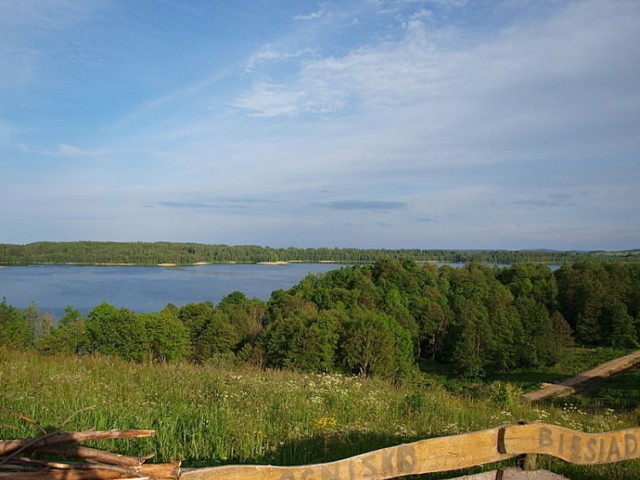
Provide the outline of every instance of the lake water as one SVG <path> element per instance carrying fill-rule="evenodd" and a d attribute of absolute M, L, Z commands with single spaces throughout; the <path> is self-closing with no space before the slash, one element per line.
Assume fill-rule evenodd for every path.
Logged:
<path fill-rule="evenodd" d="M 157 312 L 169 303 L 179 306 L 194 302 L 211 301 L 217 304 L 223 297 L 234 291 L 240 291 L 250 298 L 268 299 L 274 290 L 287 289 L 299 283 L 306 275 L 326 272 L 343 266 L 338 264 L 315 264 L 294 263 L 283 265 L 206 265 L 170 267 L 45 265 L 0 268 L 0 298 L 5 297 L 9 305 L 23 308 L 34 302 L 40 311 L 51 313 L 58 318 L 63 315 L 66 306 L 73 306 L 84 314 L 103 301 L 138 312 Z"/>

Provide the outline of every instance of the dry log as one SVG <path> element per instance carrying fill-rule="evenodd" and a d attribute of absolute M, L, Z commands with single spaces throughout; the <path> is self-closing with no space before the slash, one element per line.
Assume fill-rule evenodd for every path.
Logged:
<path fill-rule="evenodd" d="M 130 476 L 115 472 L 103 471 L 104 472 L 90 471 L 59 471 L 22 472 L 14 473 L 0 473 L 0 480 L 127 480 L 131 479 L 142 480 L 152 480 L 148 477 L 142 476 Z"/>
<path fill-rule="evenodd" d="M 23 464 L 19 465 L 13 471 L 0 471 L 0 480 L 43 480 L 47 479 L 58 480 L 83 480 L 87 479 L 106 480 L 125 479 L 129 478 L 163 480 L 177 480 L 180 476 L 180 462 L 164 464 L 156 464 L 142 465 L 130 468 L 115 467 L 106 465 L 86 464 L 63 464 L 50 462 L 48 467 L 44 467 L 37 471 L 33 471 L 33 466 L 29 467 Z"/>
<path fill-rule="evenodd" d="M 115 430 L 103 431 L 87 430 L 89 431 L 67 433 L 61 432 L 56 432 L 31 439 L 26 439 L 4 440 L 0 441 L 0 456 L 6 456 L 18 451 L 23 451 L 27 452 L 47 446 L 58 445 L 72 443 L 78 443 L 97 440 L 131 438 L 141 438 L 153 436 L 156 432 L 153 430 Z"/>
<path fill-rule="evenodd" d="M 32 461 L 32 465 L 40 469 L 34 471 L 6 472 L 0 472 L 0 479 L 5 480 L 43 480 L 47 479 L 56 480 L 86 480 L 90 479 L 101 480 L 130 479 L 148 479 L 149 477 L 142 473 L 134 470 L 116 466 L 91 464 L 68 464 L 56 462 L 50 462 Z"/>
<path fill-rule="evenodd" d="M 173 463 L 161 464 L 144 464 L 133 468 L 137 471 L 142 474 L 154 479 L 172 480 L 176 480 L 180 478 L 181 471 L 180 467 L 182 462 L 171 462 Z"/>
<path fill-rule="evenodd" d="M 33 453 L 55 456 L 66 458 L 80 459 L 92 463 L 104 463 L 112 465 L 125 466 L 138 466 L 142 464 L 146 461 L 155 456 L 155 454 L 151 454 L 144 457 L 136 457 L 123 455 L 88 447 L 73 445 L 52 445 L 48 446 L 40 447 Z"/>
<path fill-rule="evenodd" d="M 175 462 L 163 464 L 144 464 L 132 466 L 117 466 L 101 464 L 69 463 L 63 463 L 52 461 L 37 460 L 29 458 L 16 458 L 10 463 L 0 466 L 0 479 L 7 478 L 14 478 L 7 472 L 19 473 L 45 473 L 53 478 L 68 477 L 64 475 L 77 475 L 84 476 L 86 472 L 94 472 L 93 475 L 100 475 L 95 478 L 148 478 L 160 480 L 177 480 L 180 475 L 181 462 Z M 7 475 L 2 476 L 5 471 Z"/>

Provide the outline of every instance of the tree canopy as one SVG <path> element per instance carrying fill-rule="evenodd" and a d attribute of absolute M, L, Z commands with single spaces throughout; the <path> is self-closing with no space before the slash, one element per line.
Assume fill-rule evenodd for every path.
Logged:
<path fill-rule="evenodd" d="M 215 305 L 211 302 L 192 303 L 179 307 L 170 304 L 158 313 L 137 313 L 105 303 L 95 306 L 85 318 L 70 306 L 56 326 L 33 306 L 22 310 L 0 302 L 0 343 L 18 348 L 37 348 L 45 352 L 113 355 L 132 361 L 171 362 L 186 358 L 194 362 L 248 362 L 260 367 L 283 368 L 314 372 L 337 372 L 399 379 L 413 376 L 419 359 L 451 363 L 461 375 L 480 376 L 487 372 L 551 365 L 559 361 L 565 348 L 573 344 L 637 349 L 640 335 L 640 264 L 602 263 L 589 260 L 564 265 L 554 272 L 546 266 L 525 263 L 499 269 L 472 262 L 461 268 L 420 264 L 411 259 L 384 257 L 371 264 L 348 266 L 306 278 L 290 289 L 274 291 L 268 302 L 248 298 L 240 292 L 231 293 Z"/>

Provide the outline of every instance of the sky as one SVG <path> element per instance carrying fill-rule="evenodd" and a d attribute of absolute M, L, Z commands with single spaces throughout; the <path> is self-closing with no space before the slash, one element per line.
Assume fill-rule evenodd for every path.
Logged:
<path fill-rule="evenodd" d="M 287 247 L 615 250 L 640 248 L 640 2 L 636 0 L 233 0 L 0 0 L 0 243 L 28 243 L 38 241 L 166 241 Z"/>

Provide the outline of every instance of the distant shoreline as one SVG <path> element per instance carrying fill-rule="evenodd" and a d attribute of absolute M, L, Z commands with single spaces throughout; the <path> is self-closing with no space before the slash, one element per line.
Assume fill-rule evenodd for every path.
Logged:
<path fill-rule="evenodd" d="M 640 249 L 612 252 L 598 251 L 512 250 L 460 250 L 438 249 L 384 249 L 330 248 L 276 248 L 246 245 L 214 245 L 191 243 L 151 242 L 102 242 L 80 241 L 76 242 L 37 242 L 24 245 L 0 244 L 0 265 L 8 266 L 27 265 L 54 265 L 131 266 L 160 266 L 166 268 L 177 266 L 236 263 L 240 264 L 283 265 L 295 263 L 306 263 L 369 264 L 382 257 L 411 260 L 420 263 L 426 262 L 441 263 L 467 263 L 472 262 L 495 265 L 512 265 L 518 263 L 553 264 L 573 263 L 585 259 L 629 263 L 640 262 Z"/>
<path fill-rule="evenodd" d="M 295 264 L 348 264 L 344 262 L 329 260 L 312 261 L 304 260 L 292 260 L 288 261 L 275 261 L 243 262 L 232 261 L 224 262 L 205 262 L 183 263 L 164 262 L 162 263 L 137 263 L 103 262 L 90 263 L 78 262 L 46 262 L 10 265 L 0 265 L 0 268 L 36 266 L 50 266 L 59 265 L 63 266 L 96 267 L 161 267 L 166 268 L 192 266 L 217 265 L 258 265 L 277 266 Z"/>

